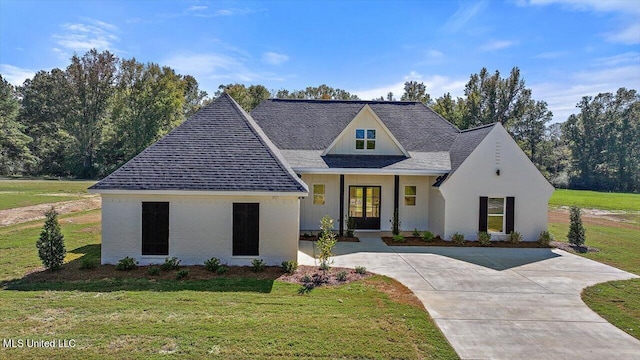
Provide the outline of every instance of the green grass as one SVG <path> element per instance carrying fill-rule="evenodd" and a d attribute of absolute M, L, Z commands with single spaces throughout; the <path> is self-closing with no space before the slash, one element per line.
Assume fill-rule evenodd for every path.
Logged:
<path fill-rule="evenodd" d="M 455 359 L 456 354 L 422 308 L 392 299 L 383 289 L 396 284 L 390 279 L 378 276 L 366 280 L 335 287 L 318 288 L 306 295 L 298 295 L 299 285 L 266 279 L 255 279 L 224 276 L 206 279 L 177 280 L 137 278 L 108 278 L 86 281 L 34 282 L 23 276 L 27 271 L 40 266 L 35 245 L 43 221 L 33 222 L 0 228 L 0 280 L 5 280 L 4 289 L 0 291 L 0 338 L 29 339 L 74 339 L 77 347 L 68 349 L 0 348 L 0 358 L 45 358 L 50 357 L 70 359 L 103 358 L 149 359 L 158 358 L 198 358 L 241 359 L 254 358 L 287 359 L 291 358 L 402 359 Z M 86 257 L 98 257 L 100 238 L 99 210 L 62 216 L 60 220 L 68 251 L 67 261 L 80 261 Z"/>
<path fill-rule="evenodd" d="M 95 183 L 95 181 L 69 181 L 47 180 L 0 180 L 0 210 L 46 203 L 57 202 L 78 199 L 87 195 L 87 188 Z"/>
<path fill-rule="evenodd" d="M 600 252 L 591 252 L 579 255 L 622 269 L 626 271 L 640 275 L 640 231 L 632 229 L 617 227 L 596 225 L 585 223 L 583 218 L 583 223 L 586 230 L 586 245 L 598 248 Z M 567 241 L 567 235 L 569 227 L 569 223 L 549 223 L 549 230 L 554 236 L 557 241 Z"/>
<path fill-rule="evenodd" d="M 588 306 L 608 321 L 629 334 L 640 340 L 640 279 L 630 279 L 632 280 L 614 281 L 595 285 L 585 289 L 582 294 L 582 298 Z"/>
<path fill-rule="evenodd" d="M 549 206 L 577 206 L 582 208 L 612 210 L 635 211 L 640 211 L 640 194 L 620 193 L 613 193 L 579 190 L 574 190 L 556 189 L 549 201 Z"/>

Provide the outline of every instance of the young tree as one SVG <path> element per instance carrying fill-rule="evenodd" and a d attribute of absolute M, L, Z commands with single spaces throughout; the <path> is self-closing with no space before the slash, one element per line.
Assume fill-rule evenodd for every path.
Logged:
<path fill-rule="evenodd" d="M 570 228 L 567 236 L 569 243 L 578 246 L 582 246 L 585 242 L 585 230 L 582 223 L 581 216 L 581 211 L 579 207 L 572 206 L 570 209 Z"/>
<path fill-rule="evenodd" d="M 337 242 L 336 236 L 333 231 L 334 227 L 333 220 L 329 215 L 325 215 L 321 220 L 320 229 L 321 227 L 321 232 L 317 241 L 316 244 L 319 252 L 318 257 L 321 263 L 321 268 L 326 274 L 326 270 L 329 268 L 330 262 L 330 258 L 332 255 L 332 250 Z"/>
<path fill-rule="evenodd" d="M 46 219 L 40 236 L 36 244 L 39 256 L 43 264 L 46 268 L 54 271 L 60 268 L 63 263 L 66 252 L 64 241 L 64 237 L 61 231 L 57 218 L 58 214 L 53 207 L 45 213 Z"/>

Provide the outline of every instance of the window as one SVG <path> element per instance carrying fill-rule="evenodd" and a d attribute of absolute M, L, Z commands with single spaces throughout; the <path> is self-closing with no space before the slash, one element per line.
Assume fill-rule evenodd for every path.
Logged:
<path fill-rule="evenodd" d="M 314 184 L 313 187 L 313 204 L 316 205 L 325 205 L 325 185 L 323 184 Z"/>
<path fill-rule="evenodd" d="M 488 198 L 487 225 L 487 231 L 497 233 L 503 233 L 504 231 L 505 198 Z"/>
<path fill-rule="evenodd" d="M 404 189 L 404 202 L 405 206 L 415 206 L 416 204 L 416 186 L 405 186 Z"/>
<path fill-rule="evenodd" d="M 142 255 L 169 255 L 169 202 L 142 202 Z"/>
<path fill-rule="evenodd" d="M 375 150 L 376 134 L 376 130 L 372 129 L 356 129 L 356 149 L 361 149 L 359 150 L 365 149 L 365 145 L 367 150 Z"/>

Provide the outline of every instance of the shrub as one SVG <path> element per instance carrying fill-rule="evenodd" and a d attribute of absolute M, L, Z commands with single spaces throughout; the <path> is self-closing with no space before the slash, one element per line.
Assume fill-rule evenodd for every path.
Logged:
<path fill-rule="evenodd" d="M 491 243 L 491 234 L 483 231 L 482 232 L 478 232 L 478 236 L 477 234 L 479 244 L 482 246 L 489 246 Z"/>
<path fill-rule="evenodd" d="M 356 225 L 355 218 L 351 216 L 350 215 L 347 219 L 346 226 L 347 224 L 346 235 L 348 237 L 354 237 L 354 232 L 356 228 Z"/>
<path fill-rule="evenodd" d="M 227 273 L 229 269 L 228 267 L 224 266 L 220 266 L 216 269 L 216 273 L 219 275 L 223 275 Z"/>
<path fill-rule="evenodd" d="M 551 241 L 554 241 L 554 238 L 552 234 L 547 231 L 542 231 L 539 236 L 538 241 L 541 245 L 546 246 L 550 246 Z"/>
<path fill-rule="evenodd" d="M 569 231 L 567 236 L 569 243 L 578 246 L 582 246 L 585 242 L 585 229 L 583 226 L 581 218 L 581 211 L 579 207 L 572 206 L 570 209 L 570 226 Z"/>
<path fill-rule="evenodd" d="M 400 234 L 397 234 L 392 236 L 392 240 L 395 242 L 405 242 L 405 240 L 404 236 Z"/>
<path fill-rule="evenodd" d="M 361 274 L 362 275 L 366 273 L 366 267 L 361 266 L 357 266 L 356 268 L 355 266 L 355 271 L 357 274 Z"/>
<path fill-rule="evenodd" d="M 310 275 L 307 274 L 302 277 L 301 282 L 305 283 L 309 283 L 313 281 L 312 280 Z"/>
<path fill-rule="evenodd" d="M 329 215 L 325 215 L 321 220 L 321 224 L 320 226 L 321 232 L 316 243 L 319 253 L 318 257 L 321 263 L 327 270 L 330 262 L 330 258 L 332 255 L 332 250 L 335 245 L 337 241 L 336 236 L 332 231 L 333 227 L 333 220 Z M 326 272 L 325 268 L 322 270 Z"/>
<path fill-rule="evenodd" d="M 221 266 L 219 258 L 213 257 L 204 262 L 205 267 L 208 271 L 215 272 Z"/>
<path fill-rule="evenodd" d="M 153 267 L 149 267 L 147 271 L 147 274 L 151 276 L 156 276 L 160 275 L 161 271 L 161 269 L 160 268 L 156 266 L 151 266 Z"/>
<path fill-rule="evenodd" d="M 517 231 L 513 231 L 509 233 L 509 242 L 510 242 L 514 244 L 520 243 L 522 239 L 522 235 L 518 232 Z"/>
<path fill-rule="evenodd" d="M 176 279 L 179 280 L 186 278 L 189 274 L 189 270 L 187 269 L 180 269 L 182 270 L 178 270 L 176 274 Z"/>
<path fill-rule="evenodd" d="M 255 259 L 252 261 L 252 265 L 251 270 L 256 273 L 264 271 L 265 267 L 264 261 L 261 259 Z"/>
<path fill-rule="evenodd" d="M 412 233 L 413 237 L 417 238 L 421 237 L 421 235 L 420 230 L 419 232 L 417 228 L 414 228 L 413 235 Z"/>
<path fill-rule="evenodd" d="M 298 263 L 296 261 L 290 260 L 292 261 L 283 261 L 281 265 L 282 267 L 283 272 L 290 274 L 294 274 L 298 267 Z"/>
<path fill-rule="evenodd" d="M 452 235 L 451 240 L 455 246 L 460 246 L 464 245 L 464 235 L 456 232 Z"/>
<path fill-rule="evenodd" d="M 329 269 L 330 271 L 330 267 L 328 263 L 324 262 L 321 263 L 319 268 L 324 272 L 328 271 Z"/>
<path fill-rule="evenodd" d="M 116 266 L 116 270 L 125 271 L 129 271 L 135 269 L 139 263 L 134 259 L 128 256 L 118 261 L 118 263 Z"/>
<path fill-rule="evenodd" d="M 180 261 L 177 257 L 173 257 L 171 258 L 167 257 L 166 256 L 165 261 L 162 265 L 162 270 L 166 271 L 170 271 L 171 270 L 176 269 L 179 267 Z"/>
<path fill-rule="evenodd" d="M 59 269 L 62 265 L 66 254 L 66 250 L 64 242 L 64 237 L 61 231 L 59 223 L 57 218 L 58 214 L 53 207 L 45 213 L 46 219 L 41 233 L 36 245 L 38 250 L 38 254 L 45 268 L 55 271 Z"/>
<path fill-rule="evenodd" d="M 81 262 L 80 269 L 94 269 L 98 266 L 98 262 L 96 259 L 88 258 L 83 258 Z"/>
<path fill-rule="evenodd" d="M 315 285 L 311 282 L 304 282 L 302 286 L 298 289 L 298 294 L 302 294 L 300 295 L 306 294 L 310 292 L 314 289 Z"/>
<path fill-rule="evenodd" d="M 421 236 L 422 240 L 428 242 L 434 239 L 434 235 L 430 231 L 426 231 L 421 234 Z"/>
<path fill-rule="evenodd" d="M 394 212 L 392 219 L 390 219 L 390 220 L 392 227 L 392 233 L 393 235 L 397 235 L 400 234 L 401 228 L 401 221 L 399 220 L 399 216 L 397 208 Z"/>
<path fill-rule="evenodd" d="M 346 281 L 347 277 L 347 272 L 345 271 L 341 271 L 336 274 L 336 279 L 341 282 Z"/>

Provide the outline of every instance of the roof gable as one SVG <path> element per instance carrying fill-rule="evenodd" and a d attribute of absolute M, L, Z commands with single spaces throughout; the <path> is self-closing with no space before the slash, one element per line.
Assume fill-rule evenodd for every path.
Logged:
<path fill-rule="evenodd" d="M 365 104 L 352 120 L 325 150 L 322 155 L 370 155 L 402 155 L 409 158 L 409 153 L 405 150 L 399 142 L 368 104 Z M 356 130 L 375 130 L 375 140 L 376 148 L 370 150 L 364 149 L 360 150 L 356 148 Z"/>
<path fill-rule="evenodd" d="M 404 149 L 408 152 L 428 152 L 449 151 L 460 130 L 445 120 L 428 107 L 419 102 L 355 101 L 321 100 L 269 99 L 264 101 L 252 111 L 251 115 L 277 147 L 281 150 L 326 150 L 349 124 L 365 105 L 368 105 Z"/>
<path fill-rule="evenodd" d="M 248 114 L 227 94 L 223 95 L 199 111 L 182 124 L 108 176 L 90 188 L 99 192 L 103 190 L 172 190 L 217 191 L 307 192 L 306 186 L 286 163 L 277 149 Z"/>

